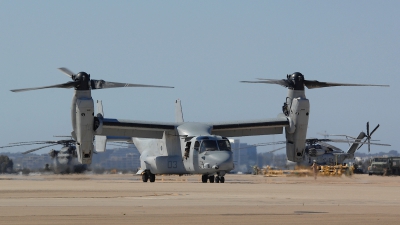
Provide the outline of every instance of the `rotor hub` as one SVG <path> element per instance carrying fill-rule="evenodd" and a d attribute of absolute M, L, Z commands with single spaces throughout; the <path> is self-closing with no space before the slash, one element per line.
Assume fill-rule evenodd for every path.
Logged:
<path fill-rule="evenodd" d="M 292 74 L 287 76 L 288 81 L 291 83 L 291 88 L 294 90 L 304 90 L 304 75 L 299 72 L 296 72 Z"/>
<path fill-rule="evenodd" d="M 89 90 L 90 88 L 90 74 L 88 74 L 85 72 L 79 72 L 79 73 L 75 75 L 72 77 L 74 81 L 78 83 L 75 87 L 76 90 Z"/>

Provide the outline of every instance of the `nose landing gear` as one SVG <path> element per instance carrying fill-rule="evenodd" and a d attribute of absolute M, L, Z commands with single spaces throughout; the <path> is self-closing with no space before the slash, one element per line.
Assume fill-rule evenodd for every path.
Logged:
<path fill-rule="evenodd" d="M 224 183 L 225 181 L 225 180 L 224 176 L 218 175 L 217 174 L 214 178 L 214 175 L 210 175 L 207 174 L 203 175 L 202 176 L 202 183 L 207 183 L 208 180 L 211 183 Z"/>
<path fill-rule="evenodd" d="M 146 181 L 150 180 L 150 182 L 155 182 L 155 174 L 153 174 L 149 171 L 144 171 L 142 174 L 142 181 L 144 182 L 148 182 Z"/>
<path fill-rule="evenodd" d="M 225 179 L 224 176 L 220 176 L 216 175 L 215 178 L 215 183 L 224 183 Z"/>

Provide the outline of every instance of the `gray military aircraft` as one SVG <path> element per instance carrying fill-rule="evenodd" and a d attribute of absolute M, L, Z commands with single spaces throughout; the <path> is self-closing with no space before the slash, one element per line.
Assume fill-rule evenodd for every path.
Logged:
<path fill-rule="evenodd" d="M 94 116 L 94 104 L 91 95 L 91 90 L 114 87 L 130 87 L 138 85 L 116 83 L 99 80 L 90 80 L 90 75 L 84 72 L 76 74 L 65 68 L 59 69 L 72 78 L 73 82 L 43 87 L 11 90 L 15 92 L 48 88 L 75 88 L 72 104 L 72 121 L 73 131 L 72 135 L 77 142 L 78 161 L 84 164 L 90 164 L 94 147 L 92 142 L 96 134 L 96 148 L 98 152 L 104 151 L 107 137 L 133 137 L 132 141 L 141 152 L 141 161 L 143 181 L 155 181 L 155 174 L 184 174 L 188 173 L 203 174 L 202 182 L 224 181 L 224 175 L 233 169 L 232 153 L 227 137 L 280 134 L 285 126 L 287 143 L 286 147 L 289 160 L 294 161 L 302 161 L 305 149 L 305 143 L 309 112 L 309 102 L 305 96 L 304 87 L 313 88 L 335 86 L 387 86 L 385 85 L 342 84 L 303 80 L 304 76 L 300 73 L 295 73 L 282 80 L 264 80 L 256 82 L 279 84 L 288 88 L 288 96 L 284 104 L 283 111 L 278 117 L 270 119 L 209 123 L 184 122 L 181 107 L 177 107 L 176 123 L 152 122 L 104 118 L 101 102 L 98 103 L 98 114 Z M 179 101 L 175 102 L 180 105 Z"/>
<path fill-rule="evenodd" d="M 389 87 L 389 85 L 358 84 L 322 82 L 314 80 L 305 80 L 303 74 L 296 72 L 295 73 L 288 75 L 286 79 L 277 80 L 275 79 L 266 79 L 258 78 L 258 81 L 241 81 L 245 83 L 254 83 L 277 84 L 288 88 L 288 93 L 285 101 L 282 110 L 289 123 L 289 125 L 285 127 L 286 141 L 286 152 L 288 160 L 295 162 L 302 162 L 304 157 L 305 151 L 306 138 L 310 108 L 309 101 L 305 95 L 305 86 L 309 89 L 340 86 L 372 86 Z"/>
<path fill-rule="evenodd" d="M 84 171 L 88 168 L 86 164 L 80 164 L 77 159 L 77 154 L 75 145 L 77 141 L 70 139 L 65 140 L 49 141 L 35 141 L 25 142 L 11 143 L 7 146 L 1 146 L 0 148 L 6 148 L 23 146 L 36 145 L 45 145 L 40 147 L 25 151 L 21 154 L 26 154 L 34 152 L 41 149 L 49 147 L 59 145 L 64 146 L 59 150 L 52 149 L 48 154 L 52 158 L 53 162 L 52 170 L 53 169 L 55 173 L 79 173 Z"/>

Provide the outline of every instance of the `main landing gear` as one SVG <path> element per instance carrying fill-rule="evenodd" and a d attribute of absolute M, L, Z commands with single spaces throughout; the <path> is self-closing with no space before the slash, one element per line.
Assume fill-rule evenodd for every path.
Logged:
<path fill-rule="evenodd" d="M 202 176 L 202 183 L 207 183 L 208 180 L 211 183 L 224 183 L 225 181 L 225 180 L 224 176 L 222 176 L 216 175 L 214 178 L 214 175 L 210 175 L 207 174 L 203 175 Z"/>
<path fill-rule="evenodd" d="M 150 180 L 150 182 L 155 182 L 155 174 L 153 174 L 149 171 L 144 171 L 142 174 L 142 181 L 144 182 L 148 182 L 146 181 Z"/>

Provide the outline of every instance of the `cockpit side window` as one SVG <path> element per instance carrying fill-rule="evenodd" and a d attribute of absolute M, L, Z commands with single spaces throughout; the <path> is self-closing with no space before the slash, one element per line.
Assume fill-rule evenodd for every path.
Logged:
<path fill-rule="evenodd" d="M 200 146 L 200 145 L 199 141 L 195 141 L 194 146 L 194 150 L 198 151 Z"/>
<path fill-rule="evenodd" d="M 184 156 L 186 160 L 189 156 L 190 152 L 190 150 L 191 142 L 187 142 L 185 148 Z"/>
<path fill-rule="evenodd" d="M 217 142 L 214 140 L 203 140 L 201 143 L 200 148 L 200 152 L 209 151 L 217 151 L 218 149 Z"/>
<path fill-rule="evenodd" d="M 221 151 L 231 151 L 231 146 L 229 141 L 227 140 L 218 140 L 217 143 L 218 141 L 218 146 Z"/>

